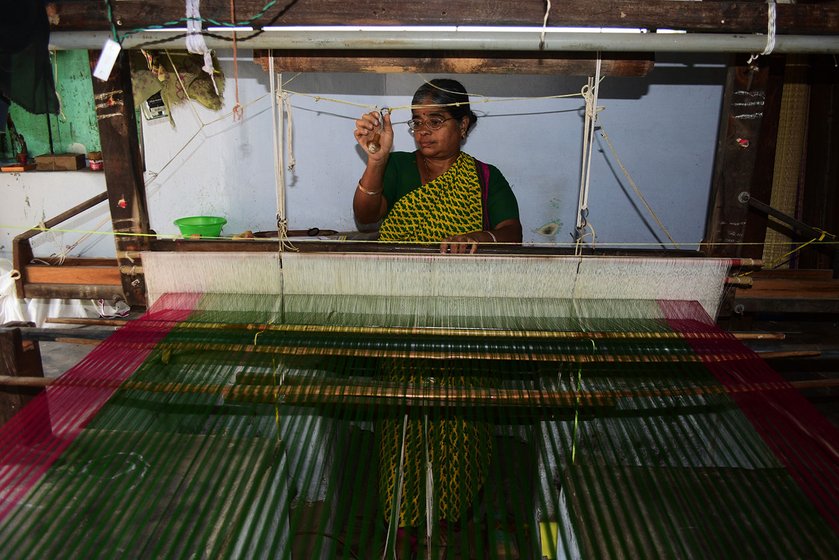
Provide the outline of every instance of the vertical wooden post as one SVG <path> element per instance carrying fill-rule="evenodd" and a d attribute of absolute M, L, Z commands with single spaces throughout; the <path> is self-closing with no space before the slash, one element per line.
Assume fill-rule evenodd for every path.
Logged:
<path fill-rule="evenodd" d="M 42 363 L 38 341 L 23 341 L 20 329 L 13 329 L 4 329 L 0 334 L 0 375 L 27 377 L 43 377 Z M 13 416 L 30 400 L 43 389 L 24 387 L 3 387 L 0 391 L 0 425 L 4 424 Z"/>
<path fill-rule="evenodd" d="M 134 234 L 146 234 L 150 232 L 142 162 L 135 116 L 128 54 L 122 51 L 107 82 L 92 77 L 97 119 L 100 135 L 104 169 L 113 229 L 115 236 L 116 254 L 122 280 L 123 291 L 129 305 L 145 305 L 145 283 L 138 252 L 148 249 L 149 240 L 147 236 Z M 99 57 L 99 51 L 89 51 L 90 69 L 94 68 Z"/>
<path fill-rule="evenodd" d="M 762 258 L 767 216 L 750 210 L 747 203 L 741 200 L 740 194 L 744 192 L 761 201 L 768 202 L 771 191 L 781 94 L 783 83 L 783 58 L 770 57 L 757 69 L 750 68 L 741 58 L 730 65 L 726 82 L 708 215 L 703 249 L 709 256 Z"/>

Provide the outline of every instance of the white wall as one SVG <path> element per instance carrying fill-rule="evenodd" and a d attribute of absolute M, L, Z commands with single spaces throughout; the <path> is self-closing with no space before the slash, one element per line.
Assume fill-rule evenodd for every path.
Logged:
<path fill-rule="evenodd" d="M 165 119 L 143 123 L 151 227 L 160 234 L 177 235 L 174 218 L 197 214 L 224 215 L 229 221 L 224 234 L 275 229 L 276 199 L 271 108 L 267 73 L 239 53 L 239 100 L 246 108 L 240 123 L 227 116 L 235 101 L 231 52 L 218 53 L 227 79 L 224 112 L 215 113 L 193 104 L 173 109 L 174 129 Z M 638 187 L 675 239 L 693 249 L 703 236 L 725 71 L 720 57 L 682 55 L 658 58 L 655 71 L 643 78 L 607 78 L 600 89 L 600 121 Z M 489 103 L 473 95 L 473 109 L 482 117 L 463 149 L 480 159 L 498 166 L 509 180 L 519 200 L 526 243 L 570 243 L 575 219 L 579 185 L 583 117 L 581 96 L 548 100 L 544 97 L 578 93 L 586 80 L 580 77 L 456 75 L 471 93 L 487 96 Z M 424 77 L 411 74 L 283 74 L 292 107 L 294 171 L 286 171 L 288 225 L 293 229 L 321 228 L 354 231 L 351 208 L 352 193 L 365 163 L 352 135 L 355 118 L 368 106 L 405 106 Z M 666 239 L 631 189 L 606 145 L 598 138 L 593 159 L 589 219 L 602 245 L 649 246 Z M 35 215 L 40 219 L 41 208 L 32 206 L 34 190 L 41 206 L 56 204 L 55 214 L 89 196 L 80 186 L 89 180 L 73 174 L 61 188 L 41 185 L 42 179 L 23 174 L 20 179 L 0 178 L 3 195 L 2 224 L 32 222 Z M 404 124 L 398 125 L 396 150 L 413 150 L 412 140 Z M 113 254 L 113 243 L 97 243 L 85 255 Z M 397 110 L 393 120 L 404 123 L 411 116 L 408 110 Z M 557 224 L 557 233 L 551 236 L 538 233 L 549 224 Z M 7 229 L 3 229 L 4 250 L 9 250 Z"/>
<path fill-rule="evenodd" d="M 15 236 L 105 191 L 104 173 L 85 171 L 63 172 L 41 172 L 34 171 L 22 173 L 0 173 L 0 254 L 0 258 L 12 259 L 12 242 Z M 107 202 L 103 202 L 90 210 L 57 226 L 55 231 L 36 236 L 30 241 L 35 255 L 44 257 L 65 252 L 72 255 L 115 257 L 115 249 Z"/>
<path fill-rule="evenodd" d="M 600 120 L 625 167 L 675 240 L 693 248 L 702 238 L 715 149 L 724 70 L 719 58 L 661 57 L 652 75 L 642 78 L 607 78 L 600 87 Z M 581 96 L 551 100 L 544 97 L 578 93 L 586 80 L 579 77 L 456 75 L 470 92 L 487 96 L 489 103 L 473 95 L 473 109 L 482 117 L 464 149 L 480 159 L 497 165 L 511 182 L 520 202 L 525 242 L 571 242 L 578 200 L 583 117 Z M 283 74 L 292 105 L 294 170 L 286 172 L 287 213 L 291 229 L 321 228 L 354 231 L 351 209 L 353 190 L 365 161 L 351 134 L 355 118 L 369 106 L 404 107 L 424 77 L 410 74 Z M 240 100 L 250 104 L 241 123 L 226 119 L 206 126 L 170 167 L 153 182 L 149 197 L 152 225 L 160 233 L 177 233 L 171 222 L 179 216 L 194 214 L 222 214 L 230 220 L 225 233 L 274 229 L 275 202 L 271 118 L 267 75 L 256 65 L 239 60 Z M 631 188 L 602 139 L 598 138 L 593 159 L 589 220 L 602 244 L 652 244 L 666 239 Z M 174 111 L 177 131 L 163 121 L 144 125 L 148 168 L 160 169 L 200 127 L 192 108 L 180 107 Z M 234 102 L 230 53 L 219 53 L 228 79 L 225 104 L 228 111 Z M 413 142 L 404 124 L 397 126 L 396 150 L 413 150 Z M 411 116 L 408 110 L 397 110 L 393 120 L 404 123 Z M 218 115 L 197 108 L 201 121 L 208 122 Z M 551 223 L 559 226 L 553 236 L 540 234 Z"/>

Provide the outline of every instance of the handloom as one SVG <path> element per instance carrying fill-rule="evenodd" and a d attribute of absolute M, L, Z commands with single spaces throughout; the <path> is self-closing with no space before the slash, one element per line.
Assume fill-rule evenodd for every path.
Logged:
<path fill-rule="evenodd" d="M 839 434 L 789 384 L 713 321 L 730 261 L 708 259 L 542 258 L 285 254 L 279 255 L 143 255 L 152 305 L 142 318 L 129 322 L 55 382 L 0 430 L 0 547 L 5 557 L 322 558 L 383 558 L 393 554 L 399 502 L 411 500 L 422 521 L 421 554 L 447 547 L 449 558 L 832 557 L 839 548 Z M 490 442 L 481 488 L 450 485 L 431 458 L 419 475 L 408 463 L 407 425 L 431 431 L 459 419 L 485 427 Z M 379 470 L 383 460 L 396 464 L 396 477 L 423 479 L 396 488 L 423 487 L 418 496 L 396 491 L 383 505 Z M 441 530 L 439 492 L 461 491 L 461 517 Z M 401 443 L 394 454 L 383 454 L 379 439 L 388 425 Z M 433 456 L 432 444 L 420 442 L 419 456 Z"/>

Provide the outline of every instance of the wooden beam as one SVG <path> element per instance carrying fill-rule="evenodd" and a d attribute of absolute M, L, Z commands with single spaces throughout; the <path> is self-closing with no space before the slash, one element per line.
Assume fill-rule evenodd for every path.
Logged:
<path fill-rule="evenodd" d="M 801 280 L 786 278 L 766 278 L 756 277 L 751 288 L 737 291 L 736 299 L 739 303 L 749 299 L 808 300 L 832 300 L 839 303 L 839 280 L 830 279 L 826 280 Z"/>
<path fill-rule="evenodd" d="M 504 52 L 505 53 L 462 51 L 380 51 L 374 52 L 349 50 L 345 51 L 306 51 L 273 50 L 274 62 L 278 71 L 303 72 L 440 73 L 464 74 L 469 73 L 553 75 L 572 75 L 585 76 L 594 75 L 596 68 L 596 55 L 592 53 Z M 601 74 L 611 76 L 638 77 L 647 75 L 655 66 L 651 53 L 636 54 L 618 53 L 608 53 L 602 61 Z M 255 51 L 254 60 L 267 71 L 269 51 Z"/>
<path fill-rule="evenodd" d="M 753 286 L 748 289 L 737 289 L 734 296 L 734 304 L 744 312 L 797 313 L 813 316 L 839 313 L 839 279 L 834 279 L 830 269 L 821 270 L 792 270 L 758 271 L 753 274 Z"/>
<path fill-rule="evenodd" d="M 364 2 L 348 2 L 344 0 L 279 1 L 252 23 L 252 27 L 306 25 L 459 25 L 542 26 L 546 3 L 542 0 L 461 0 L 454 2 L 447 0 L 372 0 Z M 765 33 L 767 28 L 767 8 L 765 2 L 741 1 L 682 2 L 669 0 L 598 1 L 553 2 L 548 23 L 552 26 L 621 27 L 656 29 L 663 28 L 702 32 Z M 777 4 L 777 28 L 779 34 L 835 34 L 839 26 L 839 2 L 816 3 Z M 183 3 L 170 0 L 120 0 L 112 3 L 114 23 L 120 32 L 183 19 L 185 14 Z M 100 0 L 51 1 L 47 7 L 53 30 L 111 30 L 104 3 Z M 202 0 L 201 16 L 221 22 L 230 22 L 230 0 Z M 248 20 L 259 13 L 267 4 L 266 0 L 236 0 L 237 20 Z"/>
<path fill-rule="evenodd" d="M 120 54 L 107 82 L 92 77 L 96 112 L 99 128 L 110 211 L 115 238 L 116 252 L 125 299 L 129 305 L 145 305 L 145 282 L 141 267 L 136 266 L 138 253 L 148 247 L 148 237 L 143 235 L 137 236 L 130 234 L 148 234 L 150 230 L 138 135 L 136 124 L 130 76 L 129 58 L 124 50 Z M 89 55 L 91 70 L 95 67 L 100 53 L 92 50 Z"/>
<path fill-rule="evenodd" d="M 767 202 L 771 200 L 774 178 L 776 153 L 786 62 L 786 56 L 773 56 L 766 61 L 767 79 L 764 90 L 764 101 L 757 139 L 754 167 L 748 189 L 751 198 Z M 747 205 L 746 222 L 743 231 L 743 245 L 737 256 L 760 258 L 764 256 L 764 245 L 769 219 L 768 215 Z"/>
<path fill-rule="evenodd" d="M 744 57 L 738 57 L 729 67 L 725 88 L 705 236 L 702 249 L 707 255 L 717 257 L 741 257 L 762 258 L 762 244 L 765 234 L 765 215 L 762 223 L 752 228 L 747 237 L 747 227 L 749 219 L 760 221 L 758 213 L 749 211 L 748 203 L 741 200 L 740 194 L 744 192 L 759 198 L 771 190 L 774 155 L 782 81 L 783 57 L 769 57 L 769 62 L 759 67 L 747 65 Z M 754 245 L 745 245 L 751 241 Z"/>

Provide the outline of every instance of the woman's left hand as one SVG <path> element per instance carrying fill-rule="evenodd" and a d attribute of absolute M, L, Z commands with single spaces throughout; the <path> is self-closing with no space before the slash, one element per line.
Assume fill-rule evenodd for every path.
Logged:
<path fill-rule="evenodd" d="M 469 232 L 471 233 L 454 235 L 446 238 L 442 241 L 440 248 L 440 253 L 473 254 L 477 252 L 478 244 L 484 242 L 489 242 L 493 239 L 486 232 L 482 231 Z"/>

